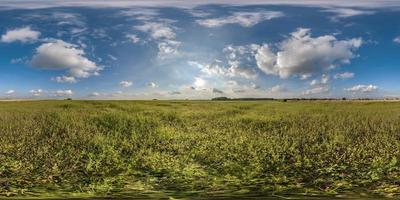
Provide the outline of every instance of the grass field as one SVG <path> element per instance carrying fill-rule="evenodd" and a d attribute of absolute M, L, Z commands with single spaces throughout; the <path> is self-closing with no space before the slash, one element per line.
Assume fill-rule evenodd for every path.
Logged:
<path fill-rule="evenodd" d="M 267 196 L 307 196 L 347 197 L 345 195 L 387 197 L 398 198 L 400 194 L 400 102 L 289 102 L 267 101 L 241 102 L 181 101 L 33 101 L 29 102 L 0 102 L 0 198 L 5 197 L 85 197 L 124 196 L 157 198 Z"/>

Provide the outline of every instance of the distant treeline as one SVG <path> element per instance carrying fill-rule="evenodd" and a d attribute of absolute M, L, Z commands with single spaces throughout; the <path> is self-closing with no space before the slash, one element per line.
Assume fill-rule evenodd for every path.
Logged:
<path fill-rule="evenodd" d="M 216 98 L 212 98 L 211 100 L 218 101 L 236 101 L 234 100 L 240 101 L 244 100 L 249 101 L 266 100 L 277 100 L 273 98 L 236 98 L 220 97 L 214 97 Z"/>
<path fill-rule="evenodd" d="M 362 101 L 369 100 L 379 100 L 381 99 L 365 98 L 359 98 L 349 99 L 342 97 L 344 98 L 287 98 L 283 99 L 267 98 L 237 98 L 219 97 L 216 97 L 211 99 L 211 100 L 216 101 L 260 101 L 264 100 L 277 101 L 285 101 L 283 102 L 290 101 L 314 101 L 323 100 L 328 101 L 349 100 L 364 100 Z M 387 100 L 389 99 L 384 99 Z"/>

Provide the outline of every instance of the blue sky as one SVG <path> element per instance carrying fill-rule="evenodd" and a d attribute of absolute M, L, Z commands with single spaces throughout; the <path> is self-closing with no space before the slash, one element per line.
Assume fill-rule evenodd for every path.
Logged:
<path fill-rule="evenodd" d="M 400 97 L 400 83 L 400 36 L 400 4 L 395 1 L 365 1 L 359 2 L 337 1 L 333 4 L 326 1 L 223 1 L 128 1 L 118 0 L 113 2 L 100 0 L 88 1 L 17 1 L 0 1 L 0 99 L 42 99 L 71 97 L 81 99 L 204 99 L 218 96 L 239 97 L 273 97 L 277 98 L 298 97 Z"/>

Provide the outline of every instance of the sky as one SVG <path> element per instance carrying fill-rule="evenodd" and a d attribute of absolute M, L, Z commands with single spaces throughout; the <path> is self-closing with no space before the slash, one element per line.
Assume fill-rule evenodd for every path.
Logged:
<path fill-rule="evenodd" d="M 36 0 L 1 0 L 0 5 L 0 99 L 190 99 L 206 99 L 222 96 L 233 98 L 254 97 L 263 98 L 373 98 L 400 97 L 400 20 L 400 1 L 361 1 L 283 0 L 181 1 L 175 0 L 137 1 L 73 0 L 62 1 Z"/>

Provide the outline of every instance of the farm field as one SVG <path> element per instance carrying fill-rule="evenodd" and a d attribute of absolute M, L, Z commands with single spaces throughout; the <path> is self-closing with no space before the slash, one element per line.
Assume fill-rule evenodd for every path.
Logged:
<path fill-rule="evenodd" d="M 58 198 L 69 197 L 84 198 L 121 197 L 170 199 L 193 198 L 237 198 L 241 196 L 265 198 L 284 198 L 289 197 L 309 199 L 323 197 L 400 198 L 400 102 L 362 102 L 340 101 L 333 102 L 225 101 L 35 101 L 17 102 L 0 102 L 0 198 Z"/>

